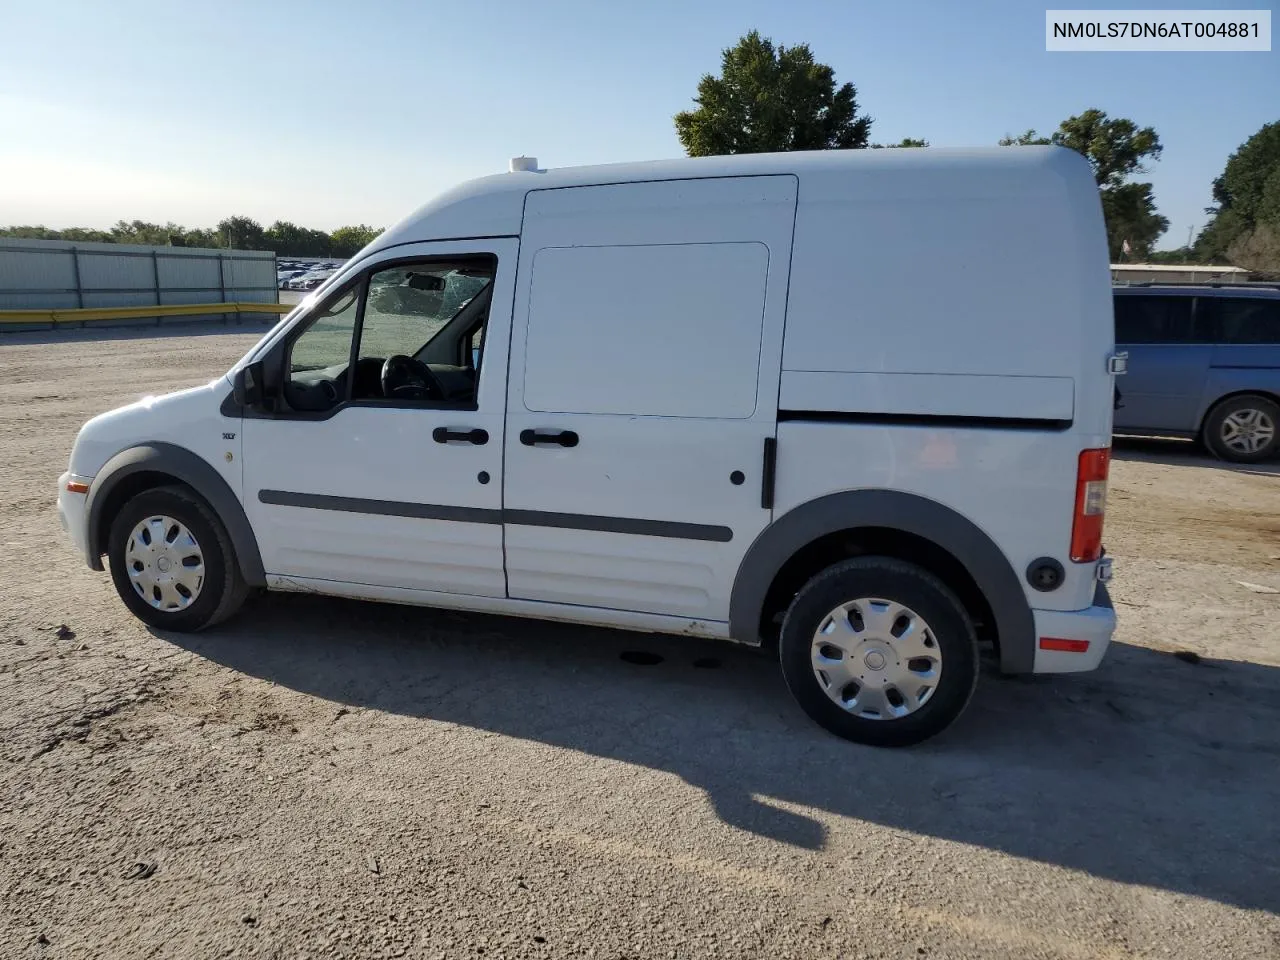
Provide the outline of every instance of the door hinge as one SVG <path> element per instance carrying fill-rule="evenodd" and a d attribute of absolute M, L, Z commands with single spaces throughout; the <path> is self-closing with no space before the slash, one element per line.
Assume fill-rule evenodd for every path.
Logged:
<path fill-rule="evenodd" d="M 1114 352 L 1107 357 L 1107 372 L 1111 375 L 1122 375 L 1127 373 L 1128 351 L 1122 352 Z"/>

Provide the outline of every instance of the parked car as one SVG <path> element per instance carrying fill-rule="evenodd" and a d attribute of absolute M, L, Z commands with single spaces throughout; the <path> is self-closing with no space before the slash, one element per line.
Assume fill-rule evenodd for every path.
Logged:
<path fill-rule="evenodd" d="M 1106 238 L 1097 190 L 1087 162 L 1064 148 L 844 151 L 725 157 L 512 173 L 464 184 L 424 206 L 343 267 L 326 293 L 265 336 L 222 380 L 101 414 L 82 427 L 59 485 L 59 515 L 91 568 L 108 566 L 122 601 L 143 621 L 163 630 L 198 631 L 233 615 L 253 586 L 737 640 L 776 649 L 787 685 L 810 717 L 841 737 L 882 746 L 915 743 L 948 727 L 971 699 L 983 649 L 1008 673 L 1080 672 L 1100 663 L 1115 627 L 1102 534 L 1110 438 L 1113 340 Z M 370 291 L 403 284 L 414 291 L 389 314 L 365 307 Z"/>
<path fill-rule="evenodd" d="M 315 289 L 331 276 L 333 272 L 304 271 L 287 281 L 285 289 L 305 291 Z"/>
<path fill-rule="evenodd" d="M 1280 453 L 1280 286 L 1252 285 L 1151 285 L 1116 287 L 1114 299 L 1117 349 L 1129 352 L 1128 372 L 1120 381 L 1121 404 L 1114 417 L 1117 432 L 1196 438 L 1221 459 L 1243 463 L 1263 461 Z"/>

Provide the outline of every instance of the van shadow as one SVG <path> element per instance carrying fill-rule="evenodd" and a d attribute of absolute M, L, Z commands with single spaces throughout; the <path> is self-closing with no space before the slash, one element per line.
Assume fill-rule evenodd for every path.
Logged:
<path fill-rule="evenodd" d="M 808 849 L 823 848 L 828 826 L 814 817 L 773 806 L 769 800 L 1004 852 L 1126 883 L 1158 887 L 1245 908 L 1280 911 L 1280 744 L 1280 668 L 1224 661 L 1189 663 L 1146 648 L 1116 643 L 1098 673 L 1069 677 L 1010 679 L 985 674 L 970 709 L 948 732 L 920 747 L 899 751 L 861 747 L 832 737 L 810 722 L 790 698 L 773 658 L 753 650 L 713 642 L 314 597 L 272 595 L 215 632 L 163 638 L 228 668 L 341 704 L 448 722 L 670 772 L 703 789 L 721 820 L 742 830 Z M 660 655 L 662 663 L 639 666 L 619 656 L 634 651 Z"/>
<path fill-rule="evenodd" d="M 1280 477 L 1280 458 L 1253 464 L 1237 464 L 1219 460 L 1206 450 L 1187 440 L 1132 436 L 1114 436 L 1111 454 L 1115 460 L 1148 462 L 1216 470 L 1251 475 Z"/>

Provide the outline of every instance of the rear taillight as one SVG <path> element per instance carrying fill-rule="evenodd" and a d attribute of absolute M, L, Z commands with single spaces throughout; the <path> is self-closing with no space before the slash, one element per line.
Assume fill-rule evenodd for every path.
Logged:
<path fill-rule="evenodd" d="M 1110 448 L 1097 448 L 1083 451 L 1079 454 L 1074 514 L 1070 552 L 1071 561 L 1083 563 L 1096 561 L 1101 556 L 1103 527 L 1110 454 Z"/>

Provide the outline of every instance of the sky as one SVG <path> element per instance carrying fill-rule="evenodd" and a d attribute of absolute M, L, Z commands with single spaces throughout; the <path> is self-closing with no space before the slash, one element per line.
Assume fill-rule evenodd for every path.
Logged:
<path fill-rule="evenodd" d="M 1233 150 L 1265 123 L 1280 120 L 1280 45 L 1270 53 L 1049 53 L 1044 50 L 1045 5 L 1027 2 L 735 0 L 621 2 L 366 0 L 360 4 L 327 0 L 162 0 L 0 0 L 7 39 L 0 79 L 0 223 L 106 227 L 123 218 L 206 227 L 231 214 L 329 229 L 351 222 L 387 226 L 459 180 L 506 170 L 509 157 L 526 154 L 549 166 L 680 157 L 671 115 L 690 106 L 701 74 L 718 71 L 722 50 L 752 28 L 781 44 L 809 43 L 815 56 L 856 87 L 860 110 L 872 116 L 875 143 L 920 136 L 935 146 L 980 146 L 1033 127 L 1048 134 L 1066 117 L 1094 107 L 1156 129 L 1165 152 L 1145 175 L 1171 228 L 1156 246 L 1179 247 L 1205 224 L 1212 183 Z M 1199 0 L 1195 8 L 1249 6 Z"/>

